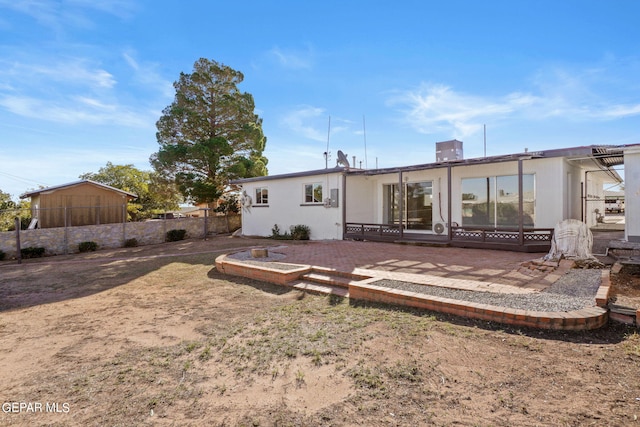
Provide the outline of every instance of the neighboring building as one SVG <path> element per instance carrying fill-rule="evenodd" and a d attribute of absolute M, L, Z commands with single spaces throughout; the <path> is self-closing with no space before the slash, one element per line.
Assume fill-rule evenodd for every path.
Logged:
<path fill-rule="evenodd" d="M 640 170 L 640 148 L 640 144 L 631 146 L 588 146 L 470 159 L 461 159 L 411 166 L 369 170 L 338 168 L 238 180 L 233 183 L 241 186 L 250 203 L 245 203 L 243 218 L 243 235 L 269 236 L 275 223 L 284 231 L 291 225 L 302 224 L 311 226 L 311 239 L 354 239 L 437 242 L 461 246 L 488 247 L 535 251 L 548 249 L 553 228 L 563 219 L 578 219 L 593 227 L 604 210 L 604 183 L 621 183 L 622 179 L 613 167 L 625 164 L 625 173 Z M 640 223 L 640 205 L 631 211 L 627 197 L 627 223 Z M 627 162 L 626 152 L 634 153 Z M 629 238 L 640 237 L 638 230 Z"/>
<path fill-rule="evenodd" d="M 605 213 L 624 213 L 624 199 L 625 198 L 624 191 L 617 191 L 605 190 L 604 194 L 605 198 Z"/>
<path fill-rule="evenodd" d="M 102 224 L 113 223 L 120 223 L 126 221 L 127 215 L 126 207 L 128 202 L 137 198 L 137 195 L 103 184 L 89 180 L 82 180 L 66 184 L 32 191 L 19 196 L 22 199 L 31 197 L 32 225 L 41 228 L 45 228 Z"/>

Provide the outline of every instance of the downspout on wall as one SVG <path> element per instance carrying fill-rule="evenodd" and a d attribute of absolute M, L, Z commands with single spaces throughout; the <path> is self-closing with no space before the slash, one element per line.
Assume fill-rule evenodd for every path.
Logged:
<path fill-rule="evenodd" d="M 448 238 L 448 242 L 451 242 L 453 237 L 452 224 L 452 167 L 450 163 L 447 166 L 447 220 Z"/>

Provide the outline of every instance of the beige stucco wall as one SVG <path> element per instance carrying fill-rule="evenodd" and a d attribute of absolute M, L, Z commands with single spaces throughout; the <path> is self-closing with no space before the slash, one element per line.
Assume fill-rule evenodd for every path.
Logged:
<path fill-rule="evenodd" d="M 346 216 L 346 222 L 374 223 L 378 223 L 374 199 L 374 195 L 376 194 L 377 176 L 355 176 L 347 176 L 346 193 L 346 203 L 347 207 Z"/>
<path fill-rule="evenodd" d="M 111 224 L 71 227 L 63 227 L 29 230 L 21 230 L 20 235 L 20 248 L 33 247 L 45 247 L 45 255 L 53 255 L 78 252 L 78 244 L 85 241 L 92 241 L 98 244 L 98 249 L 116 248 L 123 247 L 125 241 L 133 238 L 137 239 L 139 245 L 157 244 L 165 241 L 167 232 L 174 229 L 187 229 L 187 238 L 203 238 L 205 234 L 205 218 L 181 218 L 170 220 L 158 220 L 142 222 L 131 222 L 123 224 Z M 16 232 L 0 232 L 0 249 L 9 257 L 16 257 Z M 227 233 L 227 223 L 225 217 L 208 217 L 208 234 Z M 240 227 L 241 220 L 239 215 L 231 215 L 229 219 L 229 230 L 233 231 Z"/>
<path fill-rule="evenodd" d="M 523 174 L 535 174 L 535 228 L 552 228 L 560 221 L 568 218 L 581 219 L 581 182 L 584 178 L 584 170 L 562 158 L 539 159 L 523 160 Z M 347 176 L 347 222 L 376 223 L 384 223 L 383 201 L 385 185 L 399 183 L 399 173 L 391 173 L 366 177 L 362 176 Z M 518 161 L 505 162 L 471 166 L 465 165 L 453 166 L 451 172 L 452 222 L 461 223 L 462 213 L 462 191 L 461 187 L 463 179 L 491 176 L 518 175 Z M 448 192 L 447 167 L 419 171 L 403 172 L 403 182 L 433 181 L 433 223 L 447 222 Z M 590 193 L 598 197 L 602 192 L 602 182 L 594 175 L 588 176 Z M 592 202 L 590 212 L 586 217 L 589 226 L 595 225 L 596 214 L 592 211 L 600 206 Z"/>

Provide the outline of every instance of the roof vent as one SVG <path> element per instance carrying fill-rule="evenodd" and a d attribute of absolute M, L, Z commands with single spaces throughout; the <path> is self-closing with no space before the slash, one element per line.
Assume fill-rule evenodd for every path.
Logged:
<path fill-rule="evenodd" d="M 453 140 L 440 142 L 436 142 L 436 161 L 437 163 L 455 160 L 463 160 L 463 142 L 455 139 Z"/>

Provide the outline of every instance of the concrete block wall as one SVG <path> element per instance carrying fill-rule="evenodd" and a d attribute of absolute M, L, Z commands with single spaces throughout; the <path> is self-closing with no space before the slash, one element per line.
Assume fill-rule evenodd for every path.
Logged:
<path fill-rule="evenodd" d="M 167 232 L 174 229 L 185 229 L 187 233 L 186 238 L 193 238 L 204 237 L 205 231 L 205 218 L 179 218 L 179 219 L 138 222 L 70 227 L 64 227 L 28 230 L 20 230 L 20 248 L 33 247 L 45 247 L 45 255 L 55 255 L 78 252 L 78 245 L 85 241 L 92 241 L 97 243 L 99 249 L 116 248 L 123 247 L 125 241 L 133 238 L 137 239 L 139 245 L 159 244 L 165 241 Z M 209 217 L 207 227 L 208 234 L 217 234 L 235 230 L 240 227 L 241 219 L 239 215 L 228 217 L 229 226 L 227 230 L 227 219 L 223 217 Z M 4 252 L 7 258 L 16 257 L 16 231 L 0 232 L 0 250 Z"/>

